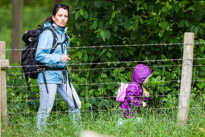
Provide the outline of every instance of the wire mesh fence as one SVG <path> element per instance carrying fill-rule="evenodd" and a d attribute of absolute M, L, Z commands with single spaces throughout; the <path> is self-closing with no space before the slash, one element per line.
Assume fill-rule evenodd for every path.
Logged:
<path fill-rule="evenodd" d="M 121 82 L 131 82 L 131 73 L 136 64 L 147 64 L 153 71 L 153 77 L 148 84 L 151 95 L 151 100 L 147 103 L 149 104 L 144 110 L 149 112 L 154 111 L 166 112 L 167 113 L 173 109 L 175 113 L 178 108 L 178 101 L 181 81 L 182 57 L 182 51 L 177 58 L 152 59 L 138 60 L 128 60 L 114 61 L 111 57 L 110 61 L 92 62 L 71 62 L 67 66 L 71 81 L 79 95 L 82 103 L 81 113 L 85 115 L 87 113 L 91 114 L 94 113 L 108 112 L 117 116 L 119 113 L 119 107 L 120 103 L 116 101 L 116 94 Z M 25 126 L 26 123 L 23 124 L 13 121 L 17 116 L 30 117 L 36 117 L 40 102 L 38 85 L 36 80 L 30 80 L 31 91 L 28 91 L 26 83 L 20 65 L 11 65 L 9 70 L 7 72 L 7 88 L 8 118 L 12 120 L 9 120 L 9 124 L 14 126 L 18 125 Z M 203 84 L 205 80 L 205 73 L 199 73 L 205 69 L 205 57 L 197 58 L 199 57 L 193 59 L 192 89 L 191 100 L 191 105 L 190 109 L 200 109 L 204 112 L 205 105 L 204 101 L 205 97 L 205 85 Z M 116 51 L 119 48 L 148 47 L 156 47 L 183 46 L 184 43 L 165 43 L 161 44 L 144 44 L 122 45 L 107 45 L 93 46 L 71 47 L 72 50 L 86 49 L 90 50 L 95 49 L 99 49 L 111 48 Z M 54 106 L 51 113 L 57 119 L 61 117 L 57 115 L 65 114 L 69 114 L 69 108 L 64 100 L 58 95 L 56 97 Z M 204 46 L 204 43 L 195 43 L 195 45 L 200 45 Z M 22 50 L 20 49 L 7 49 L 7 51 L 12 50 Z M 100 75 L 100 78 L 93 75 Z"/>

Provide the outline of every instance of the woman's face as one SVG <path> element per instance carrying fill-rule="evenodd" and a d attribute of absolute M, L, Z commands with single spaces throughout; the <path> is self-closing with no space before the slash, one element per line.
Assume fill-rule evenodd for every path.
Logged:
<path fill-rule="evenodd" d="M 67 23 L 68 19 L 68 10 L 61 8 L 57 11 L 56 15 L 53 15 L 52 18 L 55 24 L 60 27 L 65 27 Z"/>

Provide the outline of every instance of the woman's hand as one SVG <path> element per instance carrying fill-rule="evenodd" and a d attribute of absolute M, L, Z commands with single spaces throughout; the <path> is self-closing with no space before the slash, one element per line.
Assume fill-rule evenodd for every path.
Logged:
<path fill-rule="evenodd" d="M 71 58 L 70 58 L 66 55 L 62 55 L 62 62 L 65 63 L 68 61 L 66 60 L 71 60 Z"/>

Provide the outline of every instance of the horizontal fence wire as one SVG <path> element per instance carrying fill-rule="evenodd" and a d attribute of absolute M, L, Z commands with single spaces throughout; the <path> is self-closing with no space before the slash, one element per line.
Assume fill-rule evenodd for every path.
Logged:
<path fill-rule="evenodd" d="M 150 63 L 159 62 L 167 62 L 180 61 L 187 60 L 185 59 L 179 58 L 181 59 L 163 59 L 149 60 L 135 61 L 137 60 L 129 61 L 122 61 L 106 62 L 102 62 L 94 63 L 96 62 L 84 63 L 72 63 L 67 65 L 70 66 L 80 66 L 95 65 L 104 65 L 108 64 L 106 65 L 115 64 L 121 64 L 136 63 L 148 63 L 152 62 Z M 20 65 L 11 65 L 10 68 L 22 68 L 22 66 Z M 205 58 L 193 58 L 193 61 L 201 60 L 205 60 Z M 29 66 L 24 66 L 27 67 L 33 67 L 37 65 L 28 65 Z M 40 67 L 46 66 L 44 65 L 38 65 Z"/>
<path fill-rule="evenodd" d="M 114 99 L 117 97 L 115 96 L 107 96 L 105 97 L 84 97 L 86 98 L 81 97 L 80 99 L 89 100 L 90 99 L 94 99 L 92 98 L 97 99 Z M 30 102 L 34 101 L 38 101 L 41 99 L 28 99 L 26 100 L 8 100 L 8 102 L 26 102 L 24 101 Z M 175 96 L 179 96 L 179 94 L 173 94 L 171 95 L 155 95 L 153 96 L 152 94 L 152 97 L 160 97 Z M 60 98 L 58 98 L 54 100 L 58 101 L 62 101 L 65 99 Z M 203 95 L 205 95 L 204 93 Z"/>
<path fill-rule="evenodd" d="M 108 99 L 115 100 L 116 98 L 116 96 L 107 96 L 105 97 L 80 97 L 80 99 L 88 100 L 93 99 Z M 18 103 L 27 102 L 31 102 L 40 101 L 40 99 L 29 99 L 25 100 L 7 100 L 8 104 L 10 102 L 20 102 Z M 181 94 L 170 94 L 166 95 L 151 95 L 152 98 L 159 97 L 177 97 Z M 57 98 L 54 100 L 59 101 L 64 101 L 64 99 L 62 98 Z M 205 94 L 203 93 L 198 95 L 196 96 L 205 96 Z M 154 91 L 152 92 L 156 92 L 158 91 Z"/>
<path fill-rule="evenodd" d="M 161 43 L 157 44 L 137 44 L 121 45 L 105 45 L 89 46 L 82 46 L 76 47 L 72 46 L 68 48 L 75 49 L 84 49 L 89 48 L 87 49 L 103 48 L 112 48 L 127 47 L 148 47 L 153 46 L 151 47 L 158 46 L 181 46 L 185 44 L 188 45 L 193 44 L 191 43 Z M 16 49 L 6 49 L 8 51 L 14 50 L 15 51 L 20 51 L 25 50 L 25 49 L 18 49 L 14 48 Z M 194 45 L 201 45 L 205 44 L 205 42 L 195 42 Z M 35 48 L 29 48 L 27 49 L 26 50 L 30 49 L 28 50 L 35 50 Z M 45 49 L 52 49 L 50 48 L 42 48 Z M 0 49 L 0 50 L 4 50 L 4 49 Z M 40 47 L 39 49 L 41 49 Z"/>
<path fill-rule="evenodd" d="M 76 72 L 77 71 L 90 71 L 105 70 L 110 70 L 119 69 L 123 67 L 111 67 L 107 68 L 105 67 L 101 67 L 99 68 L 71 68 L 71 70 Z M 153 68 L 164 68 L 169 67 L 167 68 L 172 67 L 182 67 L 182 65 L 161 65 L 149 66 L 148 64 L 148 67 Z M 19 75 L 23 76 L 23 72 L 19 73 L 18 72 L 16 73 L 15 71 L 15 73 L 10 70 L 8 70 L 7 75 Z M 193 67 L 205 67 L 205 65 L 193 65 Z M 129 67 L 123 66 L 124 69 L 132 69 L 136 66 L 132 67 Z M 14 67 L 22 68 L 22 66 L 10 66 L 10 68 L 16 68 Z M 68 65 L 67 65 L 68 67 L 70 66 Z"/>
<path fill-rule="evenodd" d="M 110 70 L 119 69 L 123 67 L 101 67 L 99 68 L 71 68 L 72 71 L 89 71 L 104 70 Z M 151 66 L 147 65 L 151 68 L 155 68 L 170 67 L 180 67 L 183 65 L 161 65 Z M 17 72 L 13 73 L 9 73 L 13 71 L 10 71 L 8 69 L 7 75 L 20 75 L 24 74 L 22 72 L 20 73 L 15 73 Z M 124 69 L 132 69 L 136 66 L 132 67 L 123 66 Z M 22 66 L 9 66 L 12 68 L 16 68 L 14 67 L 21 68 L 22 68 Z M 192 65 L 195 66 L 201 66 L 201 67 L 205 66 L 205 65 Z M 66 66 L 69 67 L 70 63 L 69 65 Z"/>
<path fill-rule="evenodd" d="M 110 82 L 106 83 L 97 83 L 83 84 L 74 84 L 72 85 L 79 86 L 87 86 L 102 85 L 118 85 L 122 82 Z M 181 80 L 171 80 L 167 81 L 161 81 L 153 82 L 149 82 L 150 84 L 155 83 L 167 83 L 174 82 L 181 83 Z M 205 82 L 205 80 L 192 80 L 192 82 Z M 27 86 L 15 86 L 17 88 L 27 88 Z M 36 85 L 30 85 L 30 87 L 38 87 L 37 83 Z M 13 85 L 9 85 L 6 87 L 10 88 L 14 87 Z M 131 83 L 129 82 L 124 82 L 127 83 Z"/>
<path fill-rule="evenodd" d="M 87 113 L 92 112 L 90 113 L 95 112 L 109 112 L 107 111 L 111 112 L 113 111 L 118 113 L 120 110 L 119 108 L 114 108 L 110 109 L 105 109 L 91 110 L 92 109 L 88 110 L 90 109 L 85 110 L 81 110 L 81 113 Z M 159 108 L 155 107 L 146 107 L 142 109 L 147 110 L 152 110 L 150 111 L 155 110 L 168 110 L 175 109 L 179 109 L 179 107 L 166 107 Z M 24 114 L 22 115 L 28 115 L 26 114 L 31 115 L 35 115 L 39 112 L 18 112 L 17 114 L 14 112 L 10 112 L 7 114 L 12 115 L 20 115 Z M 69 115 L 70 111 L 53 111 L 49 114 L 65 113 L 68 113 Z M 205 110 L 205 107 L 193 106 L 189 107 L 191 109 L 200 109 Z M 185 107 L 180 107 L 181 108 L 187 108 Z"/>

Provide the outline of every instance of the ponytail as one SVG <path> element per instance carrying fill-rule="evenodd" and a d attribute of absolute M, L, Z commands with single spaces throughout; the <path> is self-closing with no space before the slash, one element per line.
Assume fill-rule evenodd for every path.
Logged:
<path fill-rule="evenodd" d="M 40 28 L 43 28 L 43 26 L 46 22 L 50 22 L 52 25 L 54 22 L 52 18 L 52 16 L 51 16 L 47 18 L 46 18 L 42 24 L 41 23 Z"/>

